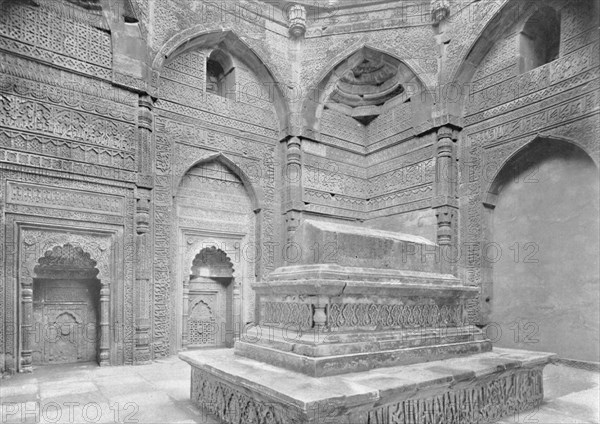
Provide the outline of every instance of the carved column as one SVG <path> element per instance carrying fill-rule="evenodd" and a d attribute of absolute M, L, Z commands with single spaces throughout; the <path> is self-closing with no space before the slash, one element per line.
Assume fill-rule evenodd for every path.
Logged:
<path fill-rule="evenodd" d="M 150 260 L 152 256 L 150 236 L 151 230 L 150 210 L 151 206 L 151 191 L 153 187 L 152 166 L 152 157 L 153 105 L 152 99 L 147 95 L 141 95 L 139 99 L 138 128 L 138 177 L 136 193 L 136 250 L 134 299 L 136 299 L 135 310 L 135 355 L 134 360 L 135 364 L 145 363 L 151 361 L 150 338 L 150 310 L 151 300 L 150 296 L 151 264 Z"/>
<path fill-rule="evenodd" d="M 235 284 L 232 291 L 232 305 L 233 311 L 232 334 L 232 344 L 228 347 L 233 347 L 233 343 L 239 339 L 242 329 L 241 306 L 241 285 L 235 281 L 231 284 Z"/>
<path fill-rule="evenodd" d="M 110 339 L 109 341 L 110 333 L 109 313 L 110 297 L 110 288 L 109 284 L 104 282 L 101 279 L 100 302 L 100 342 L 98 362 L 100 366 L 105 366 L 110 365 Z"/>
<path fill-rule="evenodd" d="M 458 167 L 456 157 L 456 148 L 457 132 L 449 126 L 438 128 L 436 148 L 436 175 L 434 187 L 434 198 L 432 206 L 435 211 L 438 226 L 437 231 L 437 242 L 440 247 L 441 272 L 456 275 L 458 257 L 457 246 L 457 230 L 456 226 L 458 209 L 457 190 Z"/>
<path fill-rule="evenodd" d="M 31 340 L 33 328 L 33 279 L 27 276 L 21 278 L 21 303 L 22 307 L 21 316 L 21 328 L 20 328 L 22 340 L 21 347 L 21 372 L 32 372 L 32 353 Z"/>
<path fill-rule="evenodd" d="M 288 243 L 292 242 L 294 234 L 301 221 L 304 205 L 302 199 L 302 160 L 301 139 L 297 137 L 292 137 L 287 141 L 286 158 L 286 163 L 284 179 L 285 188 L 284 191 L 284 207 L 286 231 L 286 240 Z"/>
<path fill-rule="evenodd" d="M 186 276 L 183 282 L 183 294 L 182 317 L 182 349 L 185 350 L 189 343 L 189 327 L 188 323 L 189 319 L 189 297 L 190 277 Z"/>

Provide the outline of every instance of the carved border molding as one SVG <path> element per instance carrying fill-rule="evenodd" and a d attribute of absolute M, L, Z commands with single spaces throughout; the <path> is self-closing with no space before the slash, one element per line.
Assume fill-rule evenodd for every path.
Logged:
<path fill-rule="evenodd" d="M 29 286 L 34 277 L 33 268 L 41 256 L 55 245 L 69 243 L 83 247 L 98 263 L 99 277 L 110 291 L 105 292 L 105 300 L 110 306 L 110 315 L 105 319 L 107 329 L 109 323 L 116 324 L 111 330 L 110 346 L 104 350 L 105 363 L 115 364 L 132 363 L 133 319 L 133 217 L 135 205 L 131 188 L 99 184 L 93 177 L 66 180 L 62 173 L 49 170 L 42 174 L 15 167 L 15 169 L 5 169 L 0 172 L 2 195 L 0 206 L 5 211 L 0 216 L 3 221 L 0 227 L 0 261 L 4 266 L 0 267 L 0 297 L 7 301 L 0 303 L 0 347 L 5 354 L 6 370 L 18 370 L 20 337 L 13 330 L 18 328 L 19 319 L 17 304 L 23 298 L 22 283 Z M 72 190 L 76 193 L 82 190 L 104 193 L 118 200 L 121 205 L 118 216 L 74 210 L 53 209 L 42 202 L 34 206 L 7 204 L 4 191 L 7 187 L 7 180 L 17 179 L 17 171 L 21 183 L 42 184 L 49 188 L 60 184 L 63 195 Z M 31 287 L 27 287 L 26 299 L 31 293 Z"/>

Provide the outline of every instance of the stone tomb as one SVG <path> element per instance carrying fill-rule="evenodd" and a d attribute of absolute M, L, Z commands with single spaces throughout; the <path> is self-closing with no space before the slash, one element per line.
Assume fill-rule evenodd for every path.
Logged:
<path fill-rule="evenodd" d="M 437 246 L 424 238 L 345 225 L 304 220 L 294 235 L 302 246 L 315 246 L 329 251 L 326 258 L 311 249 L 303 249 L 295 264 L 275 270 L 266 282 L 253 285 L 257 295 L 257 323 L 235 345 L 235 349 L 182 353 L 180 357 L 192 365 L 191 400 L 226 423 L 296 423 L 339 422 L 380 424 L 403 423 L 469 423 L 492 422 L 506 415 L 528 410 L 540 404 L 543 398 L 542 369 L 552 359 L 550 354 L 503 350 L 494 350 L 479 329 L 470 324 L 467 303 L 478 295 L 478 288 L 465 286 L 454 276 L 441 273 Z"/>

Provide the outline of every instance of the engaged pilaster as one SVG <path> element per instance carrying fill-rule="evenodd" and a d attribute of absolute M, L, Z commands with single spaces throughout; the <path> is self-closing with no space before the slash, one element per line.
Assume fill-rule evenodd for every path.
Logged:
<path fill-rule="evenodd" d="M 150 295 L 151 266 L 150 259 L 152 257 L 150 237 L 151 231 L 151 200 L 153 184 L 152 167 L 153 100 L 147 95 L 140 95 L 139 101 L 138 124 L 138 179 L 136 193 L 136 250 L 134 299 L 136 299 L 135 310 L 135 356 L 134 360 L 136 364 L 145 363 L 151 361 L 150 338 L 150 306 L 151 302 Z"/>
<path fill-rule="evenodd" d="M 436 172 L 432 207 L 435 211 L 438 226 L 437 231 L 437 242 L 441 251 L 441 271 L 455 275 L 457 266 L 456 260 L 457 244 L 457 231 L 456 227 L 458 207 L 457 190 L 458 166 L 456 156 L 457 131 L 449 126 L 443 126 L 437 130 L 436 157 Z"/>
<path fill-rule="evenodd" d="M 286 231 L 286 242 L 292 242 L 294 234 L 300 223 L 302 218 L 303 205 L 302 196 L 302 158 L 301 139 L 298 137 L 292 137 L 287 141 L 286 160 L 286 164 L 284 178 L 285 187 L 284 208 Z"/>
<path fill-rule="evenodd" d="M 31 340 L 33 329 L 33 279 L 29 277 L 21 277 L 21 303 L 22 309 L 21 314 L 21 335 L 22 339 L 21 352 L 21 371 L 27 373 L 32 372 L 32 345 Z"/>

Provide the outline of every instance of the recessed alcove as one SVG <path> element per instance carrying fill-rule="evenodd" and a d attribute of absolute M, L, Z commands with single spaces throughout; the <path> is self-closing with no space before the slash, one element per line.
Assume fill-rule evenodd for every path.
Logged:
<path fill-rule="evenodd" d="M 493 271 L 491 297 L 491 325 L 501 330 L 496 341 L 497 346 L 513 348 L 555 352 L 566 358 L 593 361 L 598 359 L 599 309 L 599 260 L 600 254 L 598 217 L 599 213 L 599 170 L 589 156 L 579 148 L 566 142 L 541 138 L 519 153 L 504 167 L 494 183 L 491 193 L 496 195 L 491 216 L 492 248 L 487 255 Z"/>

